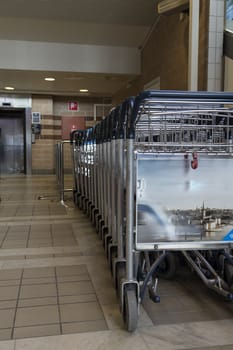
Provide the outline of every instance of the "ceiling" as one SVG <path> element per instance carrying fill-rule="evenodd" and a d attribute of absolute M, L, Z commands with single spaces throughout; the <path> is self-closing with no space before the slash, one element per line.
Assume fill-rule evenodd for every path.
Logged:
<path fill-rule="evenodd" d="M 80 44 L 114 46 L 133 47 L 140 48 L 156 18 L 156 0 L 71 0 L 9 0 L 1 3 L 0 24 L 0 40 L 18 40 L 42 42 L 50 42 Z M 16 70 L 0 70 L 0 91 L 4 92 L 4 86 L 16 86 L 14 93 L 27 93 L 73 95 L 79 95 L 79 88 L 89 88 L 89 95 L 96 96 L 111 96 L 123 87 L 130 85 L 137 76 L 128 74 L 98 74 L 74 72 L 51 72 Z M 57 80 L 53 82 L 45 82 L 43 77 L 52 75 Z"/>

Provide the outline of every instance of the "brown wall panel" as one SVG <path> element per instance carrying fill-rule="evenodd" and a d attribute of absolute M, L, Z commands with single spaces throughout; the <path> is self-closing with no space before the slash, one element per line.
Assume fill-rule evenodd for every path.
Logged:
<path fill-rule="evenodd" d="M 186 90 L 188 87 L 188 58 L 189 36 L 189 14 L 187 12 L 182 14 L 178 13 L 169 16 L 161 15 L 158 20 L 141 52 L 142 60 L 142 73 L 134 82 L 130 88 L 119 91 L 113 98 L 113 104 L 121 103 L 127 97 L 136 95 L 144 89 L 144 85 L 156 78 L 160 76 L 160 90 Z M 209 0 L 200 1 L 200 19 L 199 52 L 199 82 L 198 86 L 199 90 L 206 90 L 207 84 L 208 43 L 209 11 Z"/>

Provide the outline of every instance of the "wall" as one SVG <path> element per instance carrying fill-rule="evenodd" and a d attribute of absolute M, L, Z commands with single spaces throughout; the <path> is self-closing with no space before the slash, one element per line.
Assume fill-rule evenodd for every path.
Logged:
<path fill-rule="evenodd" d="M 32 112 L 41 112 L 41 134 L 37 136 L 35 142 L 32 146 L 32 173 L 40 174 L 47 173 L 53 173 L 54 169 L 54 144 L 56 139 L 56 121 L 53 116 L 53 101 L 52 96 L 32 96 Z"/>
<path fill-rule="evenodd" d="M 34 95 L 32 97 L 32 112 L 41 112 L 41 131 L 40 135 L 36 136 L 35 142 L 32 146 L 32 174 L 53 174 L 55 171 L 55 144 L 60 140 L 62 135 L 61 124 L 62 117 L 71 116 L 75 118 L 85 117 L 86 127 L 92 127 L 98 120 L 102 118 L 102 114 L 99 113 L 97 108 L 97 120 L 94 122 L 94 105 L 105 103 L 109 104 L 111 102 L 109 99 L 81 97 L 43 96 Z M 70 172 L 71 166 L 70 149 L 66 145 L 65 150 L 65 169 Z M 68 111 L 68 101 L 77 101 L 79 104 L 79 111 Z M 106 109 L 105 114 L 109 111 Z"/>
<path fill-rule="evenodd" d="M 177 13 L 167 16 L 164 15 L 159 17 L 146 43 L 141 51 L 142 63 L 142 74 L 137 80 L 133 82 L 131 86 L 126 89 L 119 91 L 113 98 L 113 104 L 117 104 L 127 97 L 135 95 L 144 89 L 144 85 L 148 83 L 152 80 L 158 77 L 160 78 L 160 89 L 175 90 L 186 90 L 188 87 L 188 54 L 189 32 L 189 17 L 187 13 L 182 14 Z M 208 36 L 209 0 L 200 1 L 200 26 L 199 49 L 199 90 L 206 90 L 207 86 L 208 43 Z"/>
<path fill-rule="evenodd" d="M 208 68 L 207 70 L 208 72 L 207 82 L 208 84 L 207 89 L 210 91 L 222 91 L 223 69 L 223 45 L 224 23 L 224 10 L 225 0 L 211 0 L 210 5 L 209 30 Z"/>
<path fill-rule="evenodd" d="M 229 57 L 225 57 L 225 72 L 224 87 L 224 91 L 233 91 L 233 59 L 227 58 Z"/>

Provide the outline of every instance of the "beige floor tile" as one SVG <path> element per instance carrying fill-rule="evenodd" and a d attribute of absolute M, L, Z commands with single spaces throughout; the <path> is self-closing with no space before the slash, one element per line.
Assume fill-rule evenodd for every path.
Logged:
<path fill-rule="evenodd" d="M 28 338 L 36 337 L 49 336 L 59 335 L 60 333 L 60 325 L 58 324 L 54 324 L 50 325 L 33 326 L 29 327 L 18 327 L 14 329 L 13 338 L 13 339 Z"/>
<path fill-rule="evenodd" d="M 59 318 L 58 307 L 54 305 L 53 305 L 48 306 L 29 307 L 23 308 L 18 308 L 16 314 L 15 327 L 23 327 L 39 325 L 58 324 L 59 322 Z"/>
<path fill-rule="evenodd" d="M 86 265 L 79 265 L 77 266 L 66 266 L 56 267 L 56 271 L 57 277 L 68 276 L 74 276 L 80 274 L 87 274 L 88 272 Z"/>
<path fill-rule="evenodd" d="M 25 258 L 26 257 L 22 255 L 14 256 L 9 256 L 5 255 L 7 256 L 0 256 L 0 261 L 7 260 L 24 260 Z"/>
<path fill-rule="evenodd" d="M 10 240 L 8 241 L 4 241 L 3 245 L 2 243 L 2 248 L 4 249 L 21 248 L 26 248 L 27 242 L 26 240 L 13 240 L 15 241 Z"/>
<path fill-rule="evenodd" d="M 58 290 L 59 296 L 72 295 L 82 294 L 86 294 L 93 293 L 94 291 L 93 287 L 91 282 L 87 281 L 82 281 L 84 282 L 72 282 L 62 283 L 58 283 Z"/>
<path fill-rule="evenodd" d="M 1 287 L 0 290 L 0 301 L 12 300 L 17 299 L 18 295 L 19 286 L 8 286 L 4 287 Z"/>
<path fill-rule="evenodd" d="M 23 299 L 19 299 L 18 303 L 18 307 L 33 307 L 38 306 L 53 305 L 57 305 L 57 298 L 56 296 L 54 297 L 43 297 L 39 298 Z"/>
<path fill-rule="evenodd" d="M 7 234 L 6 239 L 5 237 L 5 241 L 20 240 L 27 240 L 28 236 L 28 233 L 24 234 L 25 233 L 21 234 L 17 234 L 15 233 L 13 234 Z"/>
<path fill-rule="evenodd" d="M 0 313 L 1 317 L 0 318 L 0 328 L 11 328 L 13 325 L 14 317 L 15 313 L 15 309 L 8 309 L 6 310 L 1 310 Z"/>
<path fill-rule="evenodd" d="M 106 324 L 105 320 L 98 320 L 96 321 L 76 322 L 70 323 L 66 323 L 62 324 L 62 333 L 65 334 L 73 333 L 92 332 L 108 330 L 107 324 Z"/>
<path fill-rule="evenodd" d="M 60 296 L 59 299 L 59 304 L 64 304 L 88 302 L 97 302 L 97 298 L 95 294 L 82 294 L 80 295 L 76 295 L 64 296 Z"/>
<path fill-rule="evenodd" d="M 111 282 L 110 283 L 109 287 L 103 290 L 97 290 L 96 293 L 98 297 L 99 303 L 102 305 L 110 305 L 118 303 L 118 301 L 116 291 L 113 286 Z"/>
<path fill-rule="evenodd" d="M 0 350 L 15 350 L 15 341 L 13 340 L 6 340 L 5 342 L 3 339 L 0 343 Z"/>
<path fill-rule="evenodd" d="M 0 270 L 0 280 L 17 280 L 21 278 L 22 270 L 23 269 L 11 269 L 9 270 Z"/>
<path fill-rule="evenodd" d="M 49 232 L 45 232 L 41 230 L 42 231 L 36 232 L 30 232 L 30 239 L 51 239 L 51 233 Z"/>
<path fill-rule="evenodd" d="M 49 235 L 51 231 L 50 226 L 51 225 L 43 224 L 34 224 L 32 225 L 31 226 L 30 235 L 42 234 L 47 235 L 45 234 Z"/>
<path fill-rule="evenodd" d="M 43 277 L 35 278 L 37 277 L 33 278 L 23 278 L 22 283 L 22 285 L 26 285 L 43 284 L 55 284 L 56 282 L 55 276 L 51 276 L 53 277 Z"/>
<path fill-rule="evenodd" d="M 97 302 L 90 302 L 88 303 L 84 303 L 70 304 L 60 305 L 61 318 L 61 322 L 64 323 L 79 322 L 95 320 L 102 320 L 104 319 L 102 310 Z"/>
<path fill-rule="evenodd" d="M 56 285 L 54 284 L 40 284 L 38 285 L 24 285 L 21 287 L 20 294 L 20 299 L 25 299 L 43 297 L 57 296 L 57 292 Z"/>
<path fill-rule="evenodd" d="M 16 307 L 17 300 L 9 300 L 5 301 L 0 301 L 0 309 L 11 309 Z"/>
<path fill-rule="evenodd" d="M 39 255 L 28 255 L 24 258 L 29 259 L 37 259 L 52 258 L 53 256 L 53 254 L 44 254 Z"/>
<path fill-rule="evenodd" d="M 6 340 L 10 340 L 11 339 L 11 335 L 12 329 L 10 328 L 6 329 L 0 329 L 0 341 Z M 1 350 L 1 346 L 0 348 Z"/>
<path fill-rule="evenodd" d="M 113 304 L 111 305 L 102 305 L 102 309 L 104 314 L 105 319 L 109 329 L 113 330 L 116 329 L 124 329 L 124 324 L 122 316 L 120 312 L 119 304 Z"/>
<path fill-rule="evenodd" d="M 63 257 L 78 256 L 83 256 L 83 253 L 81 252 L 74 252 L 72 253 L 64 253 L 54 254 L 54 257 Z"/>
<path fill-rule="evenodd" d="M 55 269 L 53 267 L 49 267 L 45 268 L 44 267 L 40 268 L 29 268 L 25 269 L 23 274 L 23 278 L 35 278 L 36 275 L 38 277 L 36 278 L 47 277 L 54 277 L 55 275 Z"/>
<path fill-rule="evenodd" d="M 25 339 L 16 341 L 16 346 L 15 350 L 65 350 L 108 350 L 106 349 L 113 350 L 148 350 L 145 344 L 140 335 L 136 334 L 128 334 L 127 332 L 118 330 L 113 332 L 111 331 L 105 331 L 82 333 L 51 337 L 47 337 L 34 339 Z M 154 348 L 154 350 L 158 350 L 160 349 Z"/>
<path fill-rule="evenodd" d="M 53 246 L 55 247 L 68 246 L 73 245 L 77 245 L 77 242 L 73 240 L 54 240 L 53 242 Z"/>
<path fill-rule="evenodd" d="M 66 282 L 72 282 L 85 281 L 89 281 L 90 279 L 90 277 L 88 273 L 84 273 L 84 274 L 71 275 L 65 276 L 57 276 L 57 280 L 59 283 Z"/>
<path fill-rule="evenodd" d="M 39 240 L 35 239 L 36 240 L 30 240 L 28 241 L 28 245 L 26 245 L 30 248 L 36 248 L 45 247 L 49 247 L 53 245 L 52 242 L 52 240 L 48 240 L 40 239 L 42 240 L 38 239 Z"/>
<path fill-rule="evenodd" d="M 19 279 L 17 280 L 6 280 L 0 281 L 0 288 L 6 286 L 18 286 L 20 284 L 20 280 Z"/>

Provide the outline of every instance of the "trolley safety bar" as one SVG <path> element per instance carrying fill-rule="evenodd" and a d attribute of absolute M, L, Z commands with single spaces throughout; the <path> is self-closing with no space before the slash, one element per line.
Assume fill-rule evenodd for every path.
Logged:
<path fill-rule="evenodd" d="M 57 177 L 59 188 L 61 205 L 62 203 L 64 206 L 64 196 L 65 192 L 72 192 L 73 190 L 73 188 L 65 188 L 64 175 L 64 146 L 65 144 L 69 144 L 71 142 L 68 140 L 62 140 L 64 141 L 59 141 L 57 144 L 57 151 L 56 158 L 57 170 L 56 168 L 57 173 Z"/>

